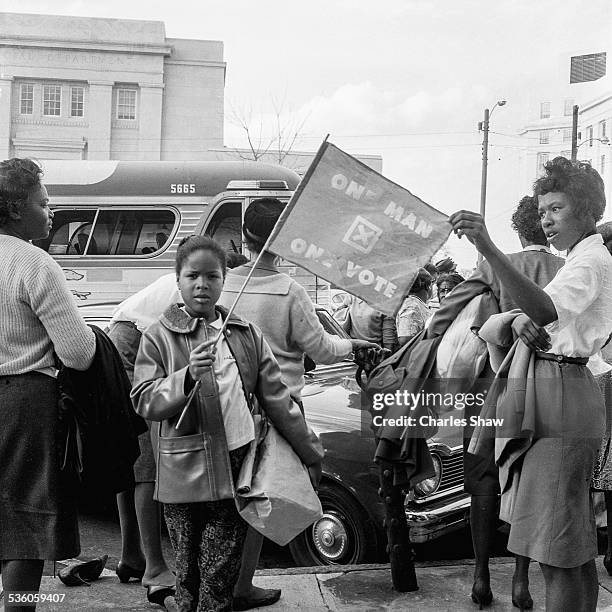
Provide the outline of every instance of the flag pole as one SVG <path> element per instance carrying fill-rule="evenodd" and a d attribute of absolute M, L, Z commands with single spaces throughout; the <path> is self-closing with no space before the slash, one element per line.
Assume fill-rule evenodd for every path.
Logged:
<path fill-rule="evenodd" d="M 246 287 L 251 279 L 258 264 L 264 252 L 268 250 L 269 246 L 284 223 L 292 207 L 292 202 L 303 191 L 299 188 L 304 181 L 303 178 L 287 205 L 281 213 L 271 232 L 256 258 L 250 270 L 230 308 L 220 330 L 214 341 L 213 346 L 216 346 L 222 337 L 228 322 L 235 309 L 237 302 L 243 294 Z M 179 428 L 193 399 L 202 384 L 198 379 L 187 397 L 187 401 L 175 426 L 175 430 Z M 325 147 L 329 134 L 327 134 L 316 155 L 310 167 L 312 167 L 322 154 L 322 151 Z"/>

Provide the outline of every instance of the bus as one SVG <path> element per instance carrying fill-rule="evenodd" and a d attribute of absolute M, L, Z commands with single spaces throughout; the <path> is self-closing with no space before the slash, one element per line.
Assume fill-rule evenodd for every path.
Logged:
<path fill-rule="evenodd" d="M 49 253 L 63 269 L 71 292 L 80 303 L 120 302 L 173 269 L 177 246 L 184 237 L 193 234 L 207 234 L 218 240 L 227 251 L 243 252 L 248 256 L 241 231 L 244 212 L 252 200 L 262 197 L 275 197 L 287 203 L 299 182 L 300 176 L 287 168 L 249 161 L 44 161 L 43 177 L 54 213 L 53 226 L 48 238 L 34 242 Z M 327 304 L 329 296 L 329 284 L 299 267 L 283 262 L 280 268 L 302 284 L 315 302 Z"/>

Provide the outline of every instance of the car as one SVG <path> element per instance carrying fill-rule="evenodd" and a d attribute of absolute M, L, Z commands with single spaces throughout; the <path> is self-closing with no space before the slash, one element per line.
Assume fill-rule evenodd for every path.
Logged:
<path fill-rule="evenodd" d="M 370 425 L 370 412 L 362 404 L 361 390 L 355 379 L 356 365 L 349 359 L 333 365 L 319 365 L 305 376 L 306 382 L 302 396 L 306 419 L 320 438 L 325 450 L 322 479 L 318 492 L 324 515 L 288 545 L 294 561 L 299 566 L 357 564 L 385 560 L 386 535 L 383 526 L 384 506 L 378 494 L 378 467 L 373 460 L 375 445 L 374 435 Z M 435 476 L 420 483 L 406 497 L 405 508 L 412 543 L 425 543 L 466 525 L 470 498 L 463 490 L 462 441 L 449 435 L 428 440 L 436 472 Z M 87 322 L 105 329 L 118 303 L 107 302 L 95 304 L 79 304 L 79 309 Z M 325 330 L 343 337 L 348 337 L 326 308 L 317 305 L 316 312 Z"/>

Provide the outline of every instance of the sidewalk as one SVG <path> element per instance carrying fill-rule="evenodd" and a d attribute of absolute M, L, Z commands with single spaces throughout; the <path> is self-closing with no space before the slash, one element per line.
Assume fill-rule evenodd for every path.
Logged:
<path fill-rule="evenodd" d="M 271 612 L 351 612 L 359 611 L 380 612 L 400 611 L 451 612 L 476 611 L 478 607 L 469 599 L 473 566 L 471 561 L 417 564 L 417 574 L 420 588 L 418 592 L 401 594 L 392 591 L 389 565 L 371 565 L 260 570 L 255 581 L 258 586 L 282 588 L 283 596 L 277 605 L 259 609 Z M 121 585 L 112 571 L 106 569 L 101 578 L 89 587 L 66 587 L 56 578 L 44 576 L 41 593 L 66 594 L 63 603 L 39 604 L 37 610 L 44 612 L 62 612 L 118 610 L 122 612 L 152 612 L 163 609 L 147 602 L 144 588 L 138 583 Z M 510 598 L 511 580 L 514 563 L 505 559 L 492 559 L 491 564 L 492 588 L 494 595 L 493 604 L 486 609 L 493 612 L 514 611 Z M 598 610 L 612 612 L 612 578 L 607 576 L 599 558 L 597 562 L 600 583 Z M 531 564 L 531 591 L 535 604 L 534 610 L 544 610 L 544 587 L 541 572 L 537 564 Z"/>

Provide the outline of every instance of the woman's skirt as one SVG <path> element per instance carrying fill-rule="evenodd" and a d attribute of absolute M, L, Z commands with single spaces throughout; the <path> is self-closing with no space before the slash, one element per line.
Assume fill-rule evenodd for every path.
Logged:
<path fill-rule="evenodd" d="M 612 428 L 612 371 L 596 379 L 603 394 L 606 408 L 606 430 L 598 454 L 595 464 L 592 481 L 592 488 L 599 491 L 612 491 L 612 450 L 611 446 Z"/>
<path fill-rule="evenodd" d="M 63 559 L 77 556 L 80 551 L 77 517 L 76 490 L 68 490 L 60 475 L 59 464 L 60 452 L 57 381 L 44 374 L 34 372 L 20 375 L 0 377 L 0 559 Z"/>
<path fill-rule="evenodd" d="M 536 395 L 537 412 L 536 439 L 524 455 L 518 476 L 518 486 L 512 511 L 508 549 L 512 552 L 555 567 L 571 568 L 580 566 L 597 556 L 597 542 L 594 512 L 590 491 L 591 474 L 605 425 L 605 411 L 602 396 L 597 384 L 586 366 L 537 360 L 535 373 L 537 382 Z"/>

